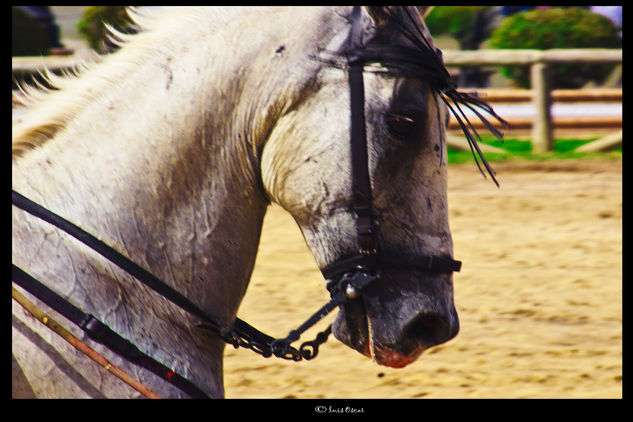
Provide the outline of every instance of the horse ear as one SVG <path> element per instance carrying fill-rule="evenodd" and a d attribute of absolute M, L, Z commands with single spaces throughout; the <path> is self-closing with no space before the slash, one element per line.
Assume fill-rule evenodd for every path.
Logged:
<path fill-rule="evenodd" d="M 365 6 L 366 9 L 369 15 L 372 19 L 376 25 L 378 25 L 384 22 L 388 19 L 389 13 L 389 9 L 393 6 Z"/>

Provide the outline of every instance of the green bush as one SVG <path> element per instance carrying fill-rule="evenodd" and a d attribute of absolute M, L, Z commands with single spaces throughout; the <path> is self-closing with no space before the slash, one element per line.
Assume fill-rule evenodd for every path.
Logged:
<path fill-rule="evenodd" d="M 449 35 L 459 42 L 461 49 L 476 49 L 481 41 L 490 35 L 486 33 L 482 34 L 478 34 L 473 30 L 476 20 L 481 17 L 480 15 L 491 9 L 491 6 L 435 6 L 425 19 L 425 23 L 433 36 Z"/>
<path fill-rule="evenodd" d="M 13 6 L 12 9 L 12 56 L 24 56 L 46 54 L 48 49 L 48 41 L 44 30 L 37 20 L 27 13 L 18 7 Z"/>
<path fill-rule="evenodd" d="M 126 6 L 90 6 L 85 9 L 81 21 L 78 22 L 77 27 L 79 32 L 88 42 L 93 49 L 101 53 L 105 53 L 111 51 L 113 47 L 107 40 L 107 31 L 103 22 L 105 22 L 122 32 L 129 32 L 131 22 L 125 10 Z"/>
<path fill-rule="evenodd" d="M 609 19 L 584 9 L 571 9 L 554 8 L 519 13 L 505 18 L 491 36 L 489 42 L 490 48 L 507 49 L 541 49 L 564 48 L 617 48 L 621 46 L 616 27 Z M 571 64 L 567 65 L 552 65 L 549 70 L 550 82 L 553 88 L 563 88 L 572 89 L 581 87 L 590 81 L 602 82 L 613 68 L 612 64 Z M 502 73 L 522 87 L 530 88 L 529 66 L 509 66 L 502 69 Z"/>

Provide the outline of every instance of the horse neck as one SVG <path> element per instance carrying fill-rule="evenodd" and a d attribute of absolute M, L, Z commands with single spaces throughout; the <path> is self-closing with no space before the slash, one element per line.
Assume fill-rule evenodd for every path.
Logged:
<path fill-rule="evenodd" d="M 318 62 L 309 62 L 302 74 L 278 72 L 285 67 L 297 66 L 298 55 L 306 55 L 305 43 L 314 46 L 330 29 L 322 18 L 320 29 L 304 39 L 282 37 L 286 49 L 281 49 L 278 40 L 266 40 L 256 31 L 252 34 L 247 29 L 244 36 L 253 35 L 239 59 L 229 62 L 218 56 L 206 34 L 195 41 L 190 39 L 156 50 L 129 68 L 89 103 L 50 140 L 13 162 L 13 188 L 41 203 L 103 239 L 177 289 L 208 312 L 227 322 L 233 321 L 253 267 L 267 203 L 259 179 L 259 154 L 275 121 L 309 93 Z M 222 346 L 190 327 L 192 322 L 175 311 L 165 311 L 163 302 L 131 282 L 75 244 L 69 244 L 67 256 L 59 257 L 58 243 L 67 244 L 68 239 L 51 242 L 34 251 L 31 245 L 48 236 L 51 240 L 50 228 L 18 215 L 13 231 L 14 261 L 37 274 L 53 277 L 61 293 L 73 292 L 74 302 L 101 317 L 112 315 L 113 304 L 107 300 L 108 290 L 121 291 L 116 307 L 149 310 L 134 313 L 137 320 L 127 320 L 119 313 L 111 318 L 114 327 L 144 348 L 144 342 L 160 345 L 159 359 L 175 362 L 210 392 L 222 391 Z M 304 8 L 289 31 L 296 34 L 314 20 Z M 89 279 L 106 285 L 77 289 L 75 283 L 87 284 Z M 156 321 L 156 315 L 165 315 L 180 328 Z M 139 335 L 138 326 L 152 327 L 151 337 Z M 132 54 L 131 47 L 116 54 Z M 194 38 L 194 31 L 181 31 Z M 91 276 L 79 278 L 77 272 Z"/>
<path fill-rule="evenodd" d="M 230 324 L 233 320 L 245 291 L 254 263 L 266 205 L 261 195 L 211 171 L 204 182 L 194 183 L 195 175 L 165 174 L 163 180 L 175 179 L 160 185 L 134 182 L 124 172 L 98 165 L 98 160 L 87 160 L 64 175 L 54 168 L 54 161 L 37 169 L 28 165 L 14 174 L 14 188 L 35 199 L 94 234 L 126 255 L 175 288 L 207 312 Z M 213 396 L 222 396 L 222 357 L 224 344 L 207 333 L 192 327 L 193 321 L 172 307 L 165 308 L 165 301 L 127 277 L 100 258 L 96 258 L 68 237 L 52 232 L 52 227 L 21 215 L 21 221 L 13 227 L 14 262 L 62 294 L 86 312 L 95 314 L 140 348 L 189 378 Z M 143 380 L 150 387 L 164 396 L 178 394 L 160 382 Z M 119 173 L 120 179 L 106 177 L 100 182 L 99 174 Z M 30 174 L 27 180 L 22 179 L 23 174 Z"/>
<path fill-rule="evenodd" d="M 196 74 L 210 65 L 194 57 L 205 57 L 206 52 L 190 53 L 188 58 L 158 52 L 152 62 L 145 63 L 87 107 L 52 139 L 15 162 L 13 168 L 13 187 L 104 240 L 184 294 L 209 313 L 229 323 L 233 321 L 253 268 L 267 202 L 258 183 L 258 166 L 252 154 L 256 149 L 246 138 L 248 119 L 237 120 L 239 82 L 234 74 L 217 70 L 214 78 L 228 78 L 221 87 L 209 83 L 212 75 Z M 156 349 L 150 344 L 159 344 L 156 357 L 193 378 L 203 388 L 215 394 L 222 391 L 222 344 L 188 326 L 192 322 L 174 310 L 165 311 L 163 301 L 138 286 L 65 236 L 50 233 L 52 228 L 20 214 L 14 228 L 14 262 L 36 276 L 53 283 L 56 290 L 71 297 L 75 304 L 105 320 L 144 350 Z M 156 315 L 166 316 L 179 327 L 157 322 Z M 151 336 L 140 335 L 139 327 L 151 327 Z M 114 305 L 109 291 L 121 292 Z M 34 251 L 34 245 L 40 245 L 47 236 L 51 242 Z M 61 244 L 68 253 L 60 255 L 57 249 Z M 112 315 L 113 308 L 123 309 L 118 315 Z M 126 319 L 128 313 L 136 316 Z"/>
<path fill-rule="evenodd" d="M 45 203 L 104 237 L 123 246 L 132 257 L 142 261 L 166 279 L 175 283 L 180 276 L 193 279 L 197 271 L 210 272 L 191 268 L 195 262 L 198 268 L 213 267 L 214 276 L 219 268 L 244 267 L 253 260 L 266 202 L 259 187 L 258 167 L 249 141 L 238 135 L 246 132 L 243 127 L 232 127 L 228 122 L 236 123 L 235 116 L 239 95 L 231 91 L 230 76 L 218 71 L 214 78 L 227 77 L 228 83 L 209 85 L 210 75 L 201 75 L 199 70 L 212 67 L 205 60 L 206 52 L 189 53 L 179 57 L 168 49 L 157 49 L 150 60 L 142 62 L 122 80 L 112 84 L 61 129 L 57 136 L 15 163 L 14 186 L 25 185 L 26 195 L 31 185 Z M 183 263 L 183 269 L 169 271 L 161 263 L 166 256 L 173 263 Z M 113 227 L 112 233 L 104 229 L 104 222 Z M 239 284 L 243 285 L 245 274 L 240 274 Z M 238 281 L 228 276 L 229 283 Z M 236 122 L 243 126 L 249 122 Z"/>
<path fill-rule="evenodd" d="M 193 282 L 189 288 L 204 302 L 215 302 L 205 296 L 229 298 L 226 318 L 231 319 L 246 286 L 255 256 L 267 200 L 261 190 L 259 155 L 275 122 L 316 89 L 315 75 L 322 63 L 308 58 L 338 34 L 347 32 L 345 21 L 332 10 L 305 8 L 277 10 L 268 9 L 255 13 L 225 24 L 222 33 L 212 31 L 204 24 L 190 24 L 187 29 L 167 27 L 159 41 L 143 34 L 86 76 L 91 83 L 71 85 L 68 89 L 89 87 L 100 92 L 59 130 L 56 137 L 16 161 L 14 168 L 14 186 L 23 186 L 24 194 L 32 193 L 38 199 L 92 231 L 124 248 L 132 259 L 137 259 L 168 281 L 223 279 L 222 286 L 207 287 L 209 282 Z M 217 53 L 218 45 L 236 54 Z M 57 95 L 64 102 L 64 92 L 53 93 L 51 105 Z M 104 233 L 104 221 L 114 229 Z M 240 33 L 242 38 L 231 37 L 232 33 Z M 267 22 L 270 28 L 257 28 Z"/>

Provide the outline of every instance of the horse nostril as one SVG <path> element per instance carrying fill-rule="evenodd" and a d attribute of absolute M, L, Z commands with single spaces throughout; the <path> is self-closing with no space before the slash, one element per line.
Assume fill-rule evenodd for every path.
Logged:
<path fill-rule="evenodd" d="M 425 346 L 429 347 L 440 344 L 446 341 L 450 338 L 450 326 L 444 318 L 434 314 L 419 314 L 408 323 L 405 332 L 407 338 L 417 340 Z"/>

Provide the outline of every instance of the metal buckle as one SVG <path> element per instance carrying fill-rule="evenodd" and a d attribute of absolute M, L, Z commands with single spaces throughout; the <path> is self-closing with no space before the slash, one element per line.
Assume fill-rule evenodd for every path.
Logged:
<path fill-rule="evenodd" d="M 380 277 L 378 273 L 374 274 L 370 273 L 368 269 L 363 265 L 356 265 L 356 271 L 351 274 L 347 273 L 341 278 L 341 288 L 345 283 L 345 294 L 348 299 L 355 299 L 360 296 L 360 294 L 364 288 Z"/>

